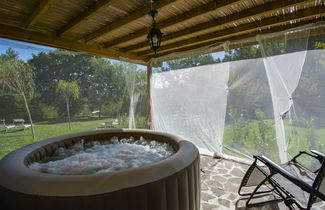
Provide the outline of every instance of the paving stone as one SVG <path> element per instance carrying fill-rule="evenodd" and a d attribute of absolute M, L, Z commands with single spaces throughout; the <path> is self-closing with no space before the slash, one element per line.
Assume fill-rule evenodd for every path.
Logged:
<path fill-rule="evenodd" d="M 224 190 L 217 188 L 213 187 L 212 189 L 211 187 L 211 190 L 214 194 L 215 195 L 218 197 L 219 197 L 225 194 L 226 192 Z"/>
<path fill-rule="evenodd" d="M 243 169 L 248 169 L 250 165 L 251 164 L 238 163 L 240 162 L 234 162 L 234 167 L 239 167 Z"/>
<path fill-rule="evenodd" d="M 232 183 L 235 183 L 240 184 L 242 180 L 242 178 L 232 177 L 228 179 L 230 180 L 229 181 Z"/>
<path fill-rule="evenodd" d="M 217 172 L 221 174 L 227 174 L 228 172 L 228 170 L 224 169 L 217 169 Z"/>
<path fill-rule="evenodd" d="M 228 200 L 219 198 L 218 200 L 219 204 L 220 204 L 229 208 L 230 207 L 230 203 L 232 203 Z"/>
<path fill-rule="evenodd" d="M 234 168 L 230 173 L 235 176 L 239 177 L 243 177 L 244 176 L 244 172 L 241 170 L 237 168 Z"/>
<path fill-rule="evenodd" d="M 208 194 L 204 192 L 201 192 L 201 199 L 205 201 L 208 201 L 214 198 L 215 198 L 215 197 Z"/>
<path fill-rule="evenodd" d="M 201 210 L 214 210 L 219 209 L 224 210 L 228 209 L 245 210 L 249 210 L 245 207 L 245 202 L 240 201 L 238 206 L 236 206 L 237 201 L 241 198 L 237 193 L 243 176 L 244 176 L 245 172 L 249 166 L 245 164 L 238 163 L 233 161 L 221 159 L 216 159 L 209 157 L 205 156 L 202 158 L 201 156 L 201 166 L 206 173 L 201 173 Z M 248 209 L 250 210 L 274 210 L 278 209 L 283 210 L 287 210 L 286 206 L 281 201 L 280 203 L 270 204 L 251 208 Z M 317 206 L 315 209 L 325 209 L 325 204 Z"/>
<path fill-rule="evenodd" d="M 238 186 L 236 186 L 232 184 L 228 184 L 226 185 L 225 186 L 225 191 L 233 193 L 237 193 L 238 191 Z"/>
<path fill-rule="evenodd" d="M 234 194 L 230 194 L 228 197 L 229 200 L 234 201 L 235 201 L 235 200 L 237 197 L 238 196 Z"/>
<path fill-rule="evenodd" d="M 205 210 L 211 210 L 217 207 L 218 206 L 208 203 L 202 203 L 202 208 L 200 209 Z"/>
<path fill-rule="evenodd" d="M 209 186 L 214 186 L 219 182 L 216 180 L 207 180 L 204 182 L 208 185 L 207 186 L 211 187 Z"/>
<path fill-rule="evenodd" d="M 201 190 L 208 190 L 209 189 L 207 185 L 206 183 L 205 185 L 204 181 L 202 184 L 201 182 Z"/>
<path fill-rule="evenodd" d="M 222 163 L 216 165 L 215 164 L 214 169 L 224 169 L 225 167 L 226 166 Z"/>
<path fill-rule="evenodd" d="M 233 166 L 230 162 L 226 161 L 228 162 L 225 162 L 225 168 L 230 169 L 234 168 L 233 167 Z"/>
<path fill-rule="evenodd" d="M 217 182 L 224 183 L 226 183 L 228 179 L 225 178 L 219 175 L 215 175 L 214 177 L 213 175 L 213 179 Z"/>

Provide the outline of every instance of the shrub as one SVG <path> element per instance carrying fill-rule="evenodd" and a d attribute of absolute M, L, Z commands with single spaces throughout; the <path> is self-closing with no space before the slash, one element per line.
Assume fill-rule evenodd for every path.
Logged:
<path fill-rule="evenodd" d="M 90 116 L 91 115 L 91 111 L 88 105 L 89 104 L 84 104 L 81 111 L 81 115 L 84 116 Z"/>
<path fill-rule="evenodd" d="M 49 119 L 58 118 L 59 116 L 56 108 L 52 106 L 44 104 L 41 104 L 40 107 L 42 115 L 42 119 Z"/>
<path fill-rule="evenodd" d="M 136 115 L 135 118 L 136 124 L 136 128 L 141 128 L 146 129 L 147 127 L 147 122 L 146 117 L 138 115 Z"/>

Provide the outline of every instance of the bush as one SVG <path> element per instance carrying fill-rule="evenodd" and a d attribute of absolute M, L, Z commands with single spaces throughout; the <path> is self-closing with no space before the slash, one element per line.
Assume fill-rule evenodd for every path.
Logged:
<path fill-rule="evenodd" d="M 91 111 L 88 105 L 86 104 L 84 104 L 81 111 L 81 116 L 90 116 L 91 115 Z"/>
<path fill-rule="evenodd" d="M 52 106 L 44 104 L 41 104 L 40 107 L 42 115 L 42 119 L 49 119 L 58 118 L 59 116 L 56 108 Z"/>
<path fill-rule="evenodd" d="M 126 128 L 128 128 L 128 120 L 129 118 L 128 117 L 124 115 L 119 115 L 121 116 L 118 116 L 119 123 L 119 127 Z"/>
<path fill-rule="evenodd" d="M 105 104 L 102 108 L 101 113 L 102 115 L 106 115 L 110 117 L 116 117 L 118 112 L 120 111 L 121 105 L 120 101 L 116 102 L 117 103 L 113 102 L 109 102 Z"/>
<path fill-rule="evenodd" d="M 136 124 L 136 128 L 141 128 L 145 129 L 148 128 L 147 125 L 147 121 L 146 117 L 138 115 L 136 115 L 135 118 Z"/>

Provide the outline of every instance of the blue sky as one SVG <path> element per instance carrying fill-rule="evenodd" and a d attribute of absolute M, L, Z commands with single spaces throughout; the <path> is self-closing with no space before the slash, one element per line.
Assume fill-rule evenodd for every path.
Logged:
<path fill-rule="evenodd" d="M 11 48 L 17 52 L 18 52 L 20 58 L 25 61 L 31 58 L 33 53 L 36 54 L 42 51 L 45 52 L 50 51 L 48 50 L 53 50 L 54 48 L 47 47 L 39 45 L 31 44 L 23 42 L 11 40 L 0 38 L 0 54 L 1 54 L 5 53 L 8 48 Z"/>
<path fill-rule="evenodd" d="M 17 52 L 18 52 L 19 56 L 22 60 L 26 61 L 31 58 L 32 58 L 32 54 L 37 54 L 40 52 L 47 52 L 51 50 L 54 50 L 55 48 L 48 47 L 29 43 L 11 40 L 0 38 L 0 54 L 1 54 L 5 53 L 8 48 L 11 48 Z M 217 52 L 212 54 L 214 58 L 223 58 L 225 54 L 225 52 Z M 142 65 L 137 65 L 139 69 L 146 69 L 146 67 Z"/>

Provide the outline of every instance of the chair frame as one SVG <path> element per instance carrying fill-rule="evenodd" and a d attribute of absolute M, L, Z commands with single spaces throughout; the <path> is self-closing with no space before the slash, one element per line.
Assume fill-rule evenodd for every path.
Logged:
<path fill-rule="evenodd" d="M 249 196 L 247 199 L 246 206 L 249 207 L 263 204 L 276 201 L 283 201 L 291 209 L 293 209 L 292 205 L 295 204 L 301 209 L 310 209 L 315 200 L 319 198 L 325 202 L 325 195 L 317 190 L 323 180 L 325 176 L 325 155 L 315 150 L 311 150 L 311 154 L 305 151 L 301 151 L 286 164 L 291 162 L 297 165 L 302 169 L 307 170 L 315 174 L 316 176 L 312 185 L 309 184 L 299 178 L 294 176 L 289 172 L 283 168 L 266 157 L 259 155 L 253 156 L 255 160 L 248 170 L 243 179 L 238 192 L 242 196 Z M 293 195 L 289 192 L 275 180 L 272 178 L 276 174 L 280 174 L 285 178 L 293 183 L 304 191 L 309 192 L 309 199 L 306 207 L 303 207 L 300 203 L 295 200 Z M 242 189 L 245 185 L 254 168 L 257 168 L 265 177 L 255 188 L 252 192 L 248 193 L 242 193 Z M 316 171 L 312 171 L 298 162 L 297 158 L 304 154 L 308 155 L 316 159 L 320 162 L 321 166 Z M 272 200 L 260 202 L 250 203 L 252 199 L 259 197 L 258 195 L 269 195 L 273 191 L 278 194 L 281 198 Z M 270 190 L 260 191 L 259 190 L 262 185 L 267 185 L 268 183 L 272 187 Z M 270 170 L 269 174 L 259 166 L 256 162 L 260 162 Z"/>

